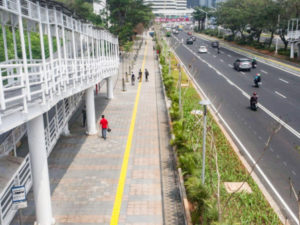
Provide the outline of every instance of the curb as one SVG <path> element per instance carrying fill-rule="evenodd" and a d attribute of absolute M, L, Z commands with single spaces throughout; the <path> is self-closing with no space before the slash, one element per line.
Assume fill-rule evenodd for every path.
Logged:
<path fill-rule="evenodd" d="M 252 53 L 247 51 L 252 51 L 247 49 L 243 49 L 236 47 L 232 46 L 226 42 L 225 42 L 222 40 L 211 37 L 204 36 L 203 34 L 195 33 L 198 37 L 200 37 L 205 40 L 209 41 L 213 41 L 212 40 L 221 42 L 223 44 L 222 47 L 230 50 L 237 53 L 245 56 L 249 58 L 253 58 L 255 57 L 257 61 L 258 61 L 265 64 L 270 65 L 284 71 L 286 71 L 293 74 L 294 75 L 300 77 L 300 68 L 277 61 L 273 59 L 271 59 L 258 55 L 254 52 Z"/>
<path fill-rule="evenodd" d="M 279 206 L 274 199 L 268 192 L 266 187 L 261 182 L 259 178 L 256 174 L 254 170 L 251 174 L 252 179 L 253 179 L 258 186 L 265 198 L 273 209 L 283 224 L 288 225 L 290 225 L 289 221 L 286 221 L 286 218 L 282 212 L 284 212 L 284 209 Z M 229 134 L 221 122 L 219 118 L 216 113 L 215 113 L 211 107 L 208 107 L 208 109 L 213 118 L 219 127 L 228 141 L 230 145 L 237 155 L 239 159 L 242 163 L 248 173 L 250 172 L 252 167 L 249 164 L 243 154 L 239 149 L 235 143 L 233 139 Z M 189 79 L 197 92 L 202 99 L 205 99 L 204 94 L 200 88 L 196 85 L 196 81 L 194 79 L 191 75 L 189 71 L 178 56 L 175 51 L 171 48 L 170 48 L 172 52 L 178 61 L 182 63 L 184 71 L 185 71 L 188 76 Z"/>
<path fill-rule="evenodd" d="M 176 149 L 172 146 L 170 146 L 172 150 L 174 159 L 175 159 L 176 166 L 178 169 L 176 175 L 179 185 L 180 195 L 182 204 L 184 211 L 184 215 L 185 225 L 192 225 L 192 221 L 190 213 L 189 205 L 184 184 L 184 180 L 181 172 L 181 168 L 178 168 L 178 160 L 176 152 Z M 171 131 L 173 130 L 170 114 L 168 106 L 168 100 L 166 94 L 165 87 L 163 83 L 162 71 L 162 67 L 160 63 L 159 64 L 159 59 L 158 57 L 159 72 L 160 78 L 162 83 L 164 98 L 165 103 L 167 107 L 166 106 L 167 111 L 168 123 L 169 126 Z"/>

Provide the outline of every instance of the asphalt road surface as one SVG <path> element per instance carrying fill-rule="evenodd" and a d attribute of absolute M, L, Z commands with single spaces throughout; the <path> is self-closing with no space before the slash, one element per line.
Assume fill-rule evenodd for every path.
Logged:
<path fill-rule="evenodd" d="M 187 68 L 191 64 L 190 72 L 216 108 L 219 108 L 220 113 L 229 126 L 233 133 L 231 134 L 236 143 L 251 165 L 252 163 L 247 151 L 251 156 L 255 160 L 263 155 L 258 165 L 262 172 L 256 168 L 256 173 L 269 192 L 275 199 L 282 210 L 292 224 L 299 224 L 298 219 L 298 207 L 296 199 L 290 192 L 289 177 L 291 179 L 298 194 L 300 190 L 300 76 L 286 72 L 268 65 L 258 62 L 257 68 L 250 71 L 252 72 L 239 72 L 233 69 L 233 62 L 238 58 L 246 58 L 241 55 L 220 46 L 220 54 L 217 53 L 217 49 L 211 47 L 211 42 L 197 38 L 193 45 L 186 45 L 187 34 L 182 32 L 177 35 L 169 38 L 171 45 Z M 257 92 L 260 105 L 258 111 L 254 112 L 249 109 L 249 97 L 254 91 Z M 279 132 L 273 137 L 269 148 L 263 153 L 264 147 L 273 129 L 278 126 L 278 118 L 283 125 Z M 253 87 L 253 79 L 256 73 L 260 73 L 262 78 L 262 85 L 258 88 Z M 209 52 L 202 54 L 198 53 L 199 46 L 207 46 Z"/>

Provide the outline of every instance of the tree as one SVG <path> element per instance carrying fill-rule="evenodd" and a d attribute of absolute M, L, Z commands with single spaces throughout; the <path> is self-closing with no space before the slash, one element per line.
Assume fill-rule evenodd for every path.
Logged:
<path fill-rule="evenodd" d="M 76 14 L 84 19 L 91 21 L 94 25 L 103 26 L 104 26 L 103 20 L 102 20 L 101 16 L 94 13 L 93 10 L 92 0 L 57 0 L 59 1 L 65 5 L 65 6 L 71 10 L 73 10 Z"/>
<path fill-rule="evenodd" d="M 109 20 L 111 24 L 110 31 L 115 34 L 119 36 L 119 40 L 121 44 L 125 43 L 132 40 L 133 36 L 140 32 L 141 24 L 145 28 L 147 28 L 154 17 L 150 5 L 145 5 L 143 0 L 108 0 L 107 3 L 108 9 L 110 13 Z"/>
<path fill-rule="evenodd" d="M 200 24 L 203 24 L 204 24 L 204 22 L 206 18 L 206 13 L 204 13 L 208 10 L 207 9 L 206 7 L 197 7 L 193 10 L 195 11 L 192 13 L 193 18 L 198 22 L 198 31 L 200 31 Z M 201 27 L 201 29 L 203 29 L 203 25 Z"/>
<path fill-rule="evenodd" d="M 241 33 L 242 38 L 244 38 L 244 31 L 249 23 L 248 18 L 249 20 L 249 13 L 250 13 L 247 7 L 247 0 L 227 0 L 229 1 L 219 4 L 219 8 L 215 14 L 216 16 L 216 20 L 218 25 L 222 25 L 223 27 L 231 30 L 233 36 L 235 36 L 237 32 Z"/>

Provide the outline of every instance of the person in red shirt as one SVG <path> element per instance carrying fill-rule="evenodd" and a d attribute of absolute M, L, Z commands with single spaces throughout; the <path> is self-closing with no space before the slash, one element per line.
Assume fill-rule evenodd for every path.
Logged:
<path fill-rule="evenodd" d="M 102 139 L 103 137 L 105 141 L 106 139 L 106 134 L 108 127 L 108 122 L 105 117 L 106 116 L 102 115 L 102 118 L 100 122 L 100 125 L 102 129 Z"/>

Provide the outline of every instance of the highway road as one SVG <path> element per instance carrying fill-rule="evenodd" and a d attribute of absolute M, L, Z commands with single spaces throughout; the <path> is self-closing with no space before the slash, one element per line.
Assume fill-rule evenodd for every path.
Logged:
<path fill-rule="evenodd" d="M 273 129 L 277 126 L 279 120 L 283 125 L 279 132 L 274 136 L 270 144 L 270 148 L 266 150 L 255 171 L 264 185 L 277 202 L 283 212 L 289 219 L 292 224 L 299 224 L 298 217 L 298 206 L 295 197 L 290 195 L 289 177 L 290 177 L 297 192 L 300 191 L 300 76 L 276 68 L 259 62 L 257 68 L 250 71 L 252 72 L 237 72 L 232 67 L 234 61 L 238 58 L 245 58 L 245 57 L 220 46 L 220 54 L 218 54 L 216 49 L 212 48 L 209 41 L 203 39 L 197 38 L 193 45 L 186 45 L 187 34 L 182 32 L 177 35 L 169 38 L 171 45 L 187 68 L 190 63 L 191 65 L 190 72 L 216 108 L 220 107 L 219 112 L 228 125 L 227 129 L 250 164 L 261 156 L 265 145 Z M 258 111 L 254 112 L 249 109 L 249 97 L 254 91 L 258 93 L 259 107 Z M 260 73 L 262 77 L 262 85 L 258 88 L 253 87 L 253 79 L 256 73 Z M 209 52 L 202 54 L 198 53 L 198 48 L 202 45 L 207 46 Z M 182 38 L 185 41 L 181 43 Z"/>

